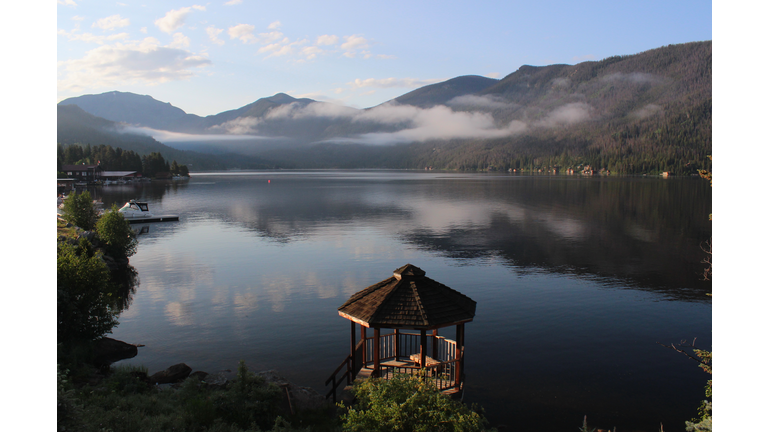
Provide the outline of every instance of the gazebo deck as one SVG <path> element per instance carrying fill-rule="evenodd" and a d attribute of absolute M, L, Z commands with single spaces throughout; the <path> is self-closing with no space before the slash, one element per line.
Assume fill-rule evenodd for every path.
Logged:
<path fill-rule="evenodd" d="M 381 379 L 392 379 L 396 373 L 402 373 L 403 368 L 414 369 L 418 369 L 415 363 L 407 361 L 399 361 L 392 360 L 381 363 Z M 459 394 L 463 389 L 463 385 L 445 375 L 441 376 L 438 375 L 430 378 L 435 380 L 436 387 L 444 394 L 449 395 Z M 373 372 L 373 367 L 366 367 L 359 370 L 354 381 L 357 382 L 364 381 L 370 378 Z M 352 386 L 347 386 L 344 390 L 349 390 Z M 414 373 L 411 375 L 417 375 Z"/>

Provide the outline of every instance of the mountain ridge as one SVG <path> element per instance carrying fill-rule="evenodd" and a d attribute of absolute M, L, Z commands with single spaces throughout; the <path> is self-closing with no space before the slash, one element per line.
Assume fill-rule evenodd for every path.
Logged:
<path fill-rule="evenodd" d="M 242 133 L 259 135 L 267 145 L 240 146 L 236 151 L 265 158 L 283 166 L 332 168 L 342 166 L 349 167 L 352 160 L 365 167 L 418 167 L 431 166 L 449 169 L 500 169 L 590 163 L 620 172 L 654 172 L 661 169 L 691 170 L 693 166 L 707 166 L 706 154 L 711 154 L 712 52 L 711 40 L 661 47 L 636 54 L 610 57 L 571 65 L 523 66 L 499 80 L 472 75 L 458 77 L 414 90 L 375 107 L 360 110 L 307 99 L 296 99 L 283 93 L 260 99 L 242 107 L 206 117 L 186 117 L 170 104 L 157 101 L 156 107 L 168 113 L 164 118 L 176 131 L 191 133 Z M 348 146 L 350 142 L 390 143 L 385 152 Z M 229 144 L 223 141 L 215 144 L 225 150 Z M 76 103 L 73 97 L 60 103 Z"/>

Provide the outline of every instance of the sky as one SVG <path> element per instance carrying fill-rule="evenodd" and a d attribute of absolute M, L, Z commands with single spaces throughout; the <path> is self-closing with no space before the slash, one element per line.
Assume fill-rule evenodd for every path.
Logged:
<path fill-rule="evenodd" d="M 57 0 L 56 19 L 57 101 L 76 96 L 117 90 L 148 95 L 202 117 L 237 108 L 280 92 L 361 109 L 372 107 L 423 86 L 463 75 L 477 75 L 500 79 L 524 65 L 572 64 L 617 55 L 633 54 L 665 45 L 712 39 L 712 4 L 704 1 L 556 1 L 384 1 L 295 1 L 269 2 L 249 0 L 185 1 L 149 1 Z"/>

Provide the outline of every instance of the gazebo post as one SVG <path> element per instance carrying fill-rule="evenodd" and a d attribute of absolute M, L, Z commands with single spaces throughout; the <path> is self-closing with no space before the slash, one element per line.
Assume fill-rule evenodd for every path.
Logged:
<path fill-rule="evenodd" d="M 456 358 L 458 359 L 456 376 L 457 385 L 461 386 L 460 385 L 463 379 L 464 360 L 463 356 L 464 352 L 464 322 L 456 325 L 456 339 L 457 347 L 456 345 L 457 353 Z"/>
<path fill-rule="evenodd" d="M 420 333 L 420 365 L 423 369 L 426 365 L 426 357 L 427 341 L 426 330 L 421 328 Z"/>
<path fill-rule="evenodd" d="M 432 333 L 432 356 L 434 360 L 440 361 L 438 354 L 438 330 L 439 329 L 435 328 Z"/>
<path fill-rule="evenodd" d="M 380 377 L 380 328 L 376 327 L 374 329 L 374 342 L 373 351 L 374 363 L 374 367 L 372 375 L 374 377 Z"/>
<path fill-rule="evenodd" d="M 365 326 L 361 324 L 360 335 L 362 343 L 361 351 L 362 359 L 362 367 L 365 368 L 367 367 L 367 353 L 366 332 L 366 328 Z"/>
<path fill-rule="evenodd" d="M 356 330 L 354 321 L 350 320 L 351 327 L 350 338 L 350 362 L 347 369 L 348 372 L 347 377 L 347 384 L 350 385 L 352 380 L 352 375 L 353 375 L 356 363 L 355 360 L 355 351 L 356 339 L 355 330 Z"/>
<path fill-rule="evenodd" d="M 394 329 L 394 353 L 395 361 L 399 361 L 399 329 L 395 328 L 397 329 Z"/>

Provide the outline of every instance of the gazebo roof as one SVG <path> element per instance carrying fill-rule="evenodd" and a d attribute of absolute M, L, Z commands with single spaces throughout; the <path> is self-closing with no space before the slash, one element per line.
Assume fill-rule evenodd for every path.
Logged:
<path fill-rule="evenodd" d="M 338 309 L 341 316 L 368 327 L 422 329 L 433 329 L 471 321 L 475 314 L 476 302 L 463 294 L 425 276 L 425 272 L 416 266 L 408 264 L 395 270 L 393 276 L 354 294 Z"/>

